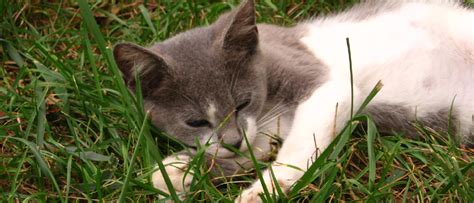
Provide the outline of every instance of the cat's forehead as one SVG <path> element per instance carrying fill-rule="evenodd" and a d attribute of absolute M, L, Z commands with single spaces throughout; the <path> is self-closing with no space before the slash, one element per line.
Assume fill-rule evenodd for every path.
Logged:
<path fill-rule="evenodd" d="M 205 113 L 209 111 L 214 111 L 231 106 L 233 102 L 232 97 L 232 91 L 239 91 L 239 88 L 231 88 L 231 83 L 229 79 L 230 77 L 219 76 L 214 73 L 210 72 L 209 73 L 193 74 L 181 74 L 178 76 L 175 75 L 173 81 L 167 82 L 163 88 L 158 89 L 155 95 L 157 100 L 169 107 L 176 107 L 180 108 L 186 106 L 198 109 Z"/>
<path fill-rule="evenodd" d="M 219 63 L 221 58 L 221 51 L 220 47 L 216 41 L 217 37 L 213 29 L 207 28 L 197 28 L 179 34 L 162 42 L 158 43 L 151 47 L 152 50 L 165 55 L 174 59 L 174 62 L 177 63 L 188 62 L 196 65 L 213 64 Z"/>

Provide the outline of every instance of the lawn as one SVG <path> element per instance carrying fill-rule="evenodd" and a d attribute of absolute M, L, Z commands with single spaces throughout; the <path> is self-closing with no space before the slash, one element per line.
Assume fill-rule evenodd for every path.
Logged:
<path fill-rule="evenodd" d="M 160 193 L 168 200 L 176 198 L 176 194 L 169 196 L 151 186 L 149 178 L 162 158 L 169 154 L 182 149 L 181 145 L 169 138 L 151 125 L 144 113 L 140 98 L 132 95 L 125 87 L 110 50 L 117 42 L 128 41 L 143 45 L 162 40 L 193 27 L 210 24 L 221 14 L 238 5 L 238 1 L 160 1 L 156 3 L 129 3 L 115 4 L 111 1 L 96 2 L 81 0 L 76 3 L 47 1 L 16 1 L 0 0 L 0 147 L 0 202 L 52 202 L 78 201 L 99 202 L 120 201 L 147 202 L 157 200 Z M 414 123 L 420 135 L 418 139 L 408 139 L 400 134 L 379 135 L 375 126 L 368 116 L 358 115 L 332 145 L 311 167 L 302 179 L 282 201 L 323 202 L 331 201 L 450 202 L 472 202 L 474 198 L 474 150 L 466 148 L 455 139 L 450 139 L 451 132 L 437 132 Z M 310 0 L 306 1 L 284 0 L 277 1 L 261 0 L 257 3 L 258 21 L 289 26 L 308 17 L 336 12 L 356 2 L 348 0 Z M 197 175 L 188 194 L 187 202 L 202 201 L 231 202 L 252 179 L 249 177 L 214 185 L 203 164 L 201 150 L 193 161 L 193 169 Z"/>

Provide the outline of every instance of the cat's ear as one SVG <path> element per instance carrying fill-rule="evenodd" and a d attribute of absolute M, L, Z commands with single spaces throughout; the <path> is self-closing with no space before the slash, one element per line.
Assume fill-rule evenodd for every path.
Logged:
<path fill-rule="evenodd" d="M 241 4 L 237 10 L 233 11 L 233 15 L 231 15 L 231 22 L 224 36 L 223 48 L 226 50 L 237 51 L 242 51 L 247 54 L 252 54 L 255 50 L 258 44 L 258 30 L 256 25 L 256 21 L 254 0 L 244 0 Z"/>
<path fill-rule="evenodd" d="M 142 93 L 145 97 L 154 89 L 158 88 L 168 74 L 168 66 L 163 58 L 152 52 L 140 46 L 134 44 L 128 43 L 120 43 L 114 46 L 113 54 L 116 62 L 123 75 L 124 80 L 127 85 L 130 89 L 134 91 L 136 83 L 135 79 L 135 75 L 138 74 L 141 83 Z"/>

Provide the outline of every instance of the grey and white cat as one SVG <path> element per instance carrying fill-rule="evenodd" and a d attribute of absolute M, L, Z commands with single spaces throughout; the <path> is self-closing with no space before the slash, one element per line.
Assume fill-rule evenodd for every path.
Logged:
<path fill-rule="evenodd" d="M 127 43 L 117 44 L 114 49 L 114 56 L 127 84 L 131 89 L 135 88 L 134 73 L 139 74 L 146 109 L 151 113 L 152 122 L 159 128 L 190 146 L 196 146 L 196 139 L 203 145 L 210 144 L 206 151 L 221 162 L 226 171 L 233 172 L 239 164 L 251 168 L 246 158 L 237 156 L 226 144 L 244 152 L 249 149 L 243 140 L 245 134 L 257 158 L 264 160 L 268 158 L 271 135 L 279 135 L 284 141 L 276 159 L 272 164 L 273 171 L 280 187 L 287 190 L 300 178 L 317 153 L 325 149 L 351 117 L 351 86 L 346 38 L 350 39 L 353 63 L 354 87 L 353 99 L 354 109 L 358 108 L 379 80 L 384 84 L 383 88 L 366 109 L 378 125 L 379 130 L 387 132 L 403 131 L 408 135 L 414 134 L 411 123 L 415 120 L 435 129 L 447 129 L 450 111 L 455 129 L 465 143 L 472 143 L 472 134 L 474 107 L 474 12 L 453 1 L 367 1 L 339 14 L 315 19 L 287 28 L 264 24 L 256 24 L 254 0 L 246 0 L 236 9 L 224 14 L 211 25 L 190 30 L 147 48 Z M 190 160 L 189 154 L 179 153 L 164 160 L 168 174 L 178 192 L 185 192 L 188 188 L 193 175 L 184 176 L 184 170 Z M 258 194 L 263 191 L 262 184 L 257 180 L 235 201 L 250 202 L 260 202 Z M 155 187 L 167 191 L 161 174 L 158 170 L 151 178 Z M 271 192 L 274 184 L 266 170 L 263 174 L 267 186 Z"/>

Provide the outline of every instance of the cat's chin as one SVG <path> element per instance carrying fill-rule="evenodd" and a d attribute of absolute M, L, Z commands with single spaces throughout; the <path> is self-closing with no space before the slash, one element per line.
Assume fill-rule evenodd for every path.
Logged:
<path fill-rule="evenodd" d="M 225 154 L 219 155 L 218 154 L 217 158 L 232 158 L 236 156 L 236 153 L 230 152 Z"/>
<path fill-rule="evenodd" d="M 229 150 L 225 148 L 221 147 L 217 148 L 209 148 L 207 151 L 207 153 L 212 155 L 216 157 L 217 158 L 231 158 L 236 156 L 236 153 Z"/>
<path fill-rule="evenodd" d="M 222 147 L 217 147 L 219 148 L 213 147 L 209 147 L 206 151 L 208 154 L 213 156 L 217 158 L 226 159 L 233 158 L 241 156 L 242 155 L 238 155 L 241 153 L 245 153 L 248 151 L 248 147 L 246 146 L 241 146 L 239 150 L 241 152 L 239 153 L 237 153 L 226 148 Z"/>

